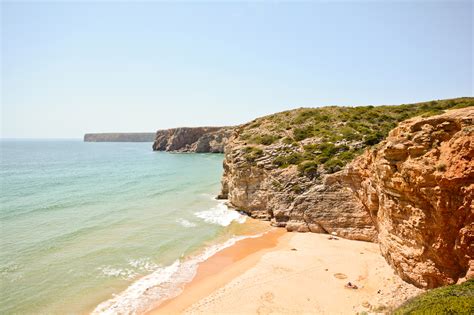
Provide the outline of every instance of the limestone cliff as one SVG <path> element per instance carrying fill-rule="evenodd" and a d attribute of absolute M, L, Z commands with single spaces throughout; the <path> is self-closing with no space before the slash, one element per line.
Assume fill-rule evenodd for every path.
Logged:
<path fill-rule="evenodd" d="M 203 153 L 207 152 L 216 153 L 224 153 L 224 147 L 232 131 L 232 127 L 184 127 L 182 128 L 175 128 L 163 130 L 158 130 L 155 136 L 155 140 L 153 146 L 153 150 L 158 151 L 185 152 L 190 152 Z"/>
<path fill-rule="evenodd" d="M 292 110 L 260 118 L 234 129 L 225 150 L 224 171 L 220 198 L 227 198 L 230 205 L 254 217 L 271 221 L 272 225 L 284 227 L 289 231 L 335 233 L 344 238 L 379 242 L 384 256 L 404 279 L 420 287 L 431 287 L 453 282 L 464 275 L 472 258 L 473 221 L 472 214 L 472 116 L 473 97 L 396 106 L 343 108 L 337 107 Z M 469 107 L 438 116 L 432 116 L 448 109 Z M 426 117 L 404 122 L 396 129 L 392 130 L 398 123 L 419 115 Z M 404 140 L 395 140 L 402 135 Z"/>
<path fill-rule="evenodd" d="M 227 198 L 232 206 L 247 213 L 253 217 L 268 220 L 275 226 L 284 227 L 289 231 L 331 233 L 335 232 L 339 235 L 349 239 L 372 241 L 376 240 L 376 231 L 375 226 L 366 210 L 353 194 L 348 185 L 337 181 L 338 174 L 329 175 L 319 178 L 310 178 L 302 176 L 295 164 L 282 169 L 273 163 L 275 157 L 281 152 L 287 150 L 298 150 L 290 145 L 270 145 L 259 150 L 249 148 L 234 139 L 227 148 L 224 163 L 224 173 L 220 198 Z"/>
<path fill-rule="evenodd" d="M 361 201 L 377 227 L 381 252 L 403 279 L 419 286 L 428 288 L 454 283 L 465 274 L 474 263 L 474 107 L 449 111 L 437 116 L 407 120 L 391 131 L 387 139 L 376 148 L 368 151 L 349 165 L 345 173 L 350 179 L 351 187 L 357 197 Z"/>

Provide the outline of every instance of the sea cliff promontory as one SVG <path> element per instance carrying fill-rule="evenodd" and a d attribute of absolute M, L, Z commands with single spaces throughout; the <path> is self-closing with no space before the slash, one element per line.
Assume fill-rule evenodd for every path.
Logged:
<path fill-rule="evenodd" d="M 229 204 L 253 217 L 270 221 L 273 226 L 285 227 L 288 231 L 330 233 L 349 239 L 378 242 L 383 256 L 403 279 L 419 287 L 428 288 L 454 283 L 471 273 L 474 258 L 473 239 L 474 232 L 473 223 L 473 124 L 474 98 L 455 99 L 394 106 L 381 106 L 302 108 L 266 116 L 235 128 L 225 148 L 224 172 L 220 198 L 227 199 Z"/>
<path fill-rule="evenodd" d="M 157 151 L 180 152 L 211 153 L 223 153 L 228 140 L 232 133 L 233 129 L 232 127 L 179 127 L 181 128 L 176 128 L 160 130 L 157 131 L 154 139 L 153 150 Z"/>

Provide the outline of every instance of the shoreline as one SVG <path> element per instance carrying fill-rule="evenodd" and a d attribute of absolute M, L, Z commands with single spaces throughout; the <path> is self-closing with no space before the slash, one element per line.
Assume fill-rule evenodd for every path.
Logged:
<path fill-rule="evenodd" d="M 215 291 L 217 289 L 227 284 L 228 280 L 237 277 L 257 263 L 259 258 L 265 253 L 273 249 L 279 245 L 279 239 L 287 233 L 285 229 L 279 228 L 274 228 L 256 237 L 251 237 L 240 240 L 233 245 L 218 252 L 199 265 L 195 277 L 188 283 L 184 287 L 182 292 L 178 295 L 170 299 L 164 301 L 144 314 L 156 315 L 161 314 L 174 314 L 183 312 L 186 308 Z"/>
<path fill-rule="evenodd" d="M 292 233 L 282 229 L 274 228 L 260 237 L 244 239 L 229 247 L 224 249 L 200 264 L 193 280 L 185 285 L 183 291 L 175 297 L 165 301 L 144 314 L 150 315 L 194 313 L 203 314 L 221 314 L 238 313 L 242 314 L 295 313 L 323 313 L 340 314 L 375 311 L 381 312 L 395 308 L 409 298 L 423 291 L 402 281 L 393 271 L 380 254 L 378 244 L 339 238 L 331 240 L 329 235 L 312 233 Z M 348 282 L 356 285 L 357 289 L 346 288 Z"/>

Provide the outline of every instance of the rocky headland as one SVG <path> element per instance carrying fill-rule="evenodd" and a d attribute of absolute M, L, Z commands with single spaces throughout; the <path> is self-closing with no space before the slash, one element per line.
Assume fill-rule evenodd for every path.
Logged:
<path fill-rule="evenodd" d="M 153 142 L 155 137 L 155 133 L 88 133 L 84 135 L 84 142 Z"/>
<path fill-rule="evenodd" d="M 175 128 L 162 130 L 158 130 L 154 138 L 153 151 L 182 152 L 209 153 L 223 153 L 226 144 L 232 133 L 233 127 L 182 127 L 180 128 Z"/>
<path fill-rule="evenodd" d="M 224 172 L 220 198 L 227 199 L 230 205 L 256 218 L 270 221 L 273 226 L 285 227 L 288 231 L 330 233 L 349 239 L 378 242 L 384 258 L 404 280 L 421 288 L 430 288 L 453 283 L 472 276 L 474 257 L 473 191 L 474 187 L 474 98 L 460 98 L 456 99 L 395 106 L 383 106 L 303 108 L 270 115 L 234 128 L 225 148 Z"/>

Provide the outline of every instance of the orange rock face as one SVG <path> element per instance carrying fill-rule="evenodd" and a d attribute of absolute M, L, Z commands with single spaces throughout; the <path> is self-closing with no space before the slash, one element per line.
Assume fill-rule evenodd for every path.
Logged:
<path fill-rule="evenodd" d="M 353 191 L 366 208 L 376 225 L 382 254 L 403 279 L 419 287 L 430 288 L 453 283 L 464 277 L 470 277 L 474 274 L 468 270 L 474 263 L 474 107 L 448 111 L 441 115 L 425 118 L 417 118 L 405 121 L 392 131 L 386 140 L 351 163 L 345 171 Z"/>

